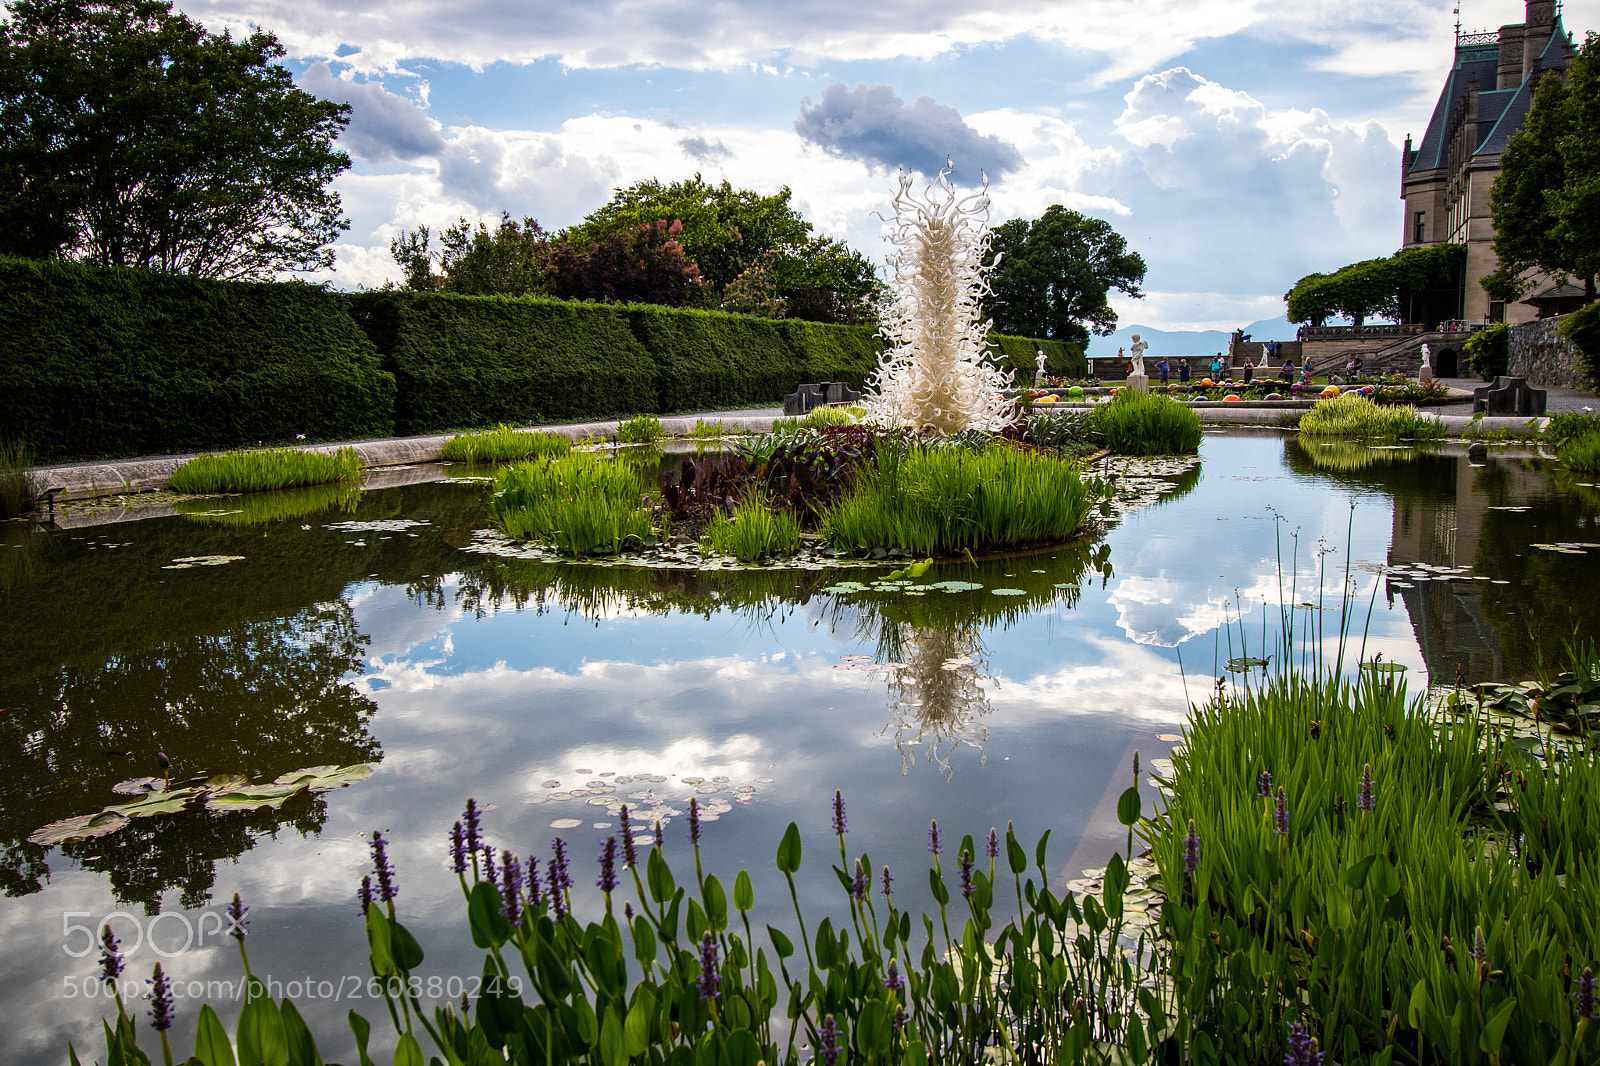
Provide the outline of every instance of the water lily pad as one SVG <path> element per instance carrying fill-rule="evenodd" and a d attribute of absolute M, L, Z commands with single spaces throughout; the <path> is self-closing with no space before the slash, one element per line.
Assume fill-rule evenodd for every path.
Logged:
<path fill-rule="evenodd" d="M 182 557 L 173 559 L 171 563 L 162 567 L 162 569 L 179 569 L 203 566 L 216 566 L 243 560 L 245 556 L 221 555 Z"/>
<path fill-rule="evenodd" d="M 550 828 L 561 829 L 566 829 L 575 828 L 583 824 L 580 819 L 572 818 L 563 818 L 554 820 L 550 824 Z"/>
<path fill-rule="evenodd" d="M 68 841 L 86 839 L 103 836 L 120 829 L 128 824 L 128 819 L 123 815 L 109 811 L 103 811 L 93 814 L 74 817 L 51 823 L 34 832 L 28 839 L 32 843 L 44 846 L 54 846 Z"/>
<path fill-rule="evenodd" d="M 369 764 L 355 764 L 347 766 L 318 766 L 284 774 L 275 779 L 275 785 L 292 785 L 305 788 L 312 792 L 329 791 L 370 777 L 373 767 Z"/>
<path fill-rule="evenodd" d="M 1262 658 L 1245 656 L 1233 658 L 1227 661 L 1226 669 L 1231 672 L 1244 672 L 1256 667 L 1265 668 L 1268 664 L 1268 660 Z"/>
<path fill-rule="evenodd" d="M 112 792 L 127 795 L 141 795 L 159 790 L 164 787 L 165 783 L 162 778 L 150 777 L 141 777 L 120 782 L 112 786 Z"/>
<path fill-rule="evenodd" d="M 1393 675 L 1407 671 L 1408 667 L 1401 663 L 1378 661 L 1369 661 L 1360 663 L 1360 668 L 1378 674 Z"/>
<path fill-rule="evenodd" d="M 997 588 L 991 590 L 991 594 L 1005 596 L 1023 596 L 1027 595 L 1027 590 L 1007 588 Z"/>

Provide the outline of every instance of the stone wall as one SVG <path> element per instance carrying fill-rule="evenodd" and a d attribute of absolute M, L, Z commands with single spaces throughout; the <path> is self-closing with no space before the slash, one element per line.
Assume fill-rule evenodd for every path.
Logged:
<path fill-rule="evenodd" d="M 1544 387 L 1586 389 L 1590 387 L 1571 342 L 1557 332 L 1555 327 L 1562 319 L 1547 318 L 1510 327 L 1508 374 L 1515 377 L 1523 377 L 1531 384 Z"/>

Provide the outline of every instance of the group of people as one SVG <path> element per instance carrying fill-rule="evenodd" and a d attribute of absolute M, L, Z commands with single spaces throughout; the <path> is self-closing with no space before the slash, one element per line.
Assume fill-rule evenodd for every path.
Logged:
<path fill-rule="evenodd" d="M 1284 358 L 1278 375 L 1285 384 L 1297 381 L 1303 386 L 1310 386 L 1318 369 L 1310 357 L 1297 367 L 1292 358 Z M 1189 383 L 1193 374 L 1192 360 L 1188 358 L 1177 360 L 1162 357 L 1155 362 L 1155 369 L 1162 386 L 1170 383 L 1175 363 L 1179 383 Z M 1364 362 L 1359 354 L 1352 354 L 1346 363 L 1343 376 L 1335 372 L 1328 378 L 1331 384 L 1343 384 L 1358 379 L 1363 371 Z M 1226 358 L 1219 352 L 1210 360 L 1208 368 L 1211 378 L 1221 380 L 1228 368 Z M 1282 351 L 1282 342 L 1268 342 L 1263 347 L 1264 359 L 1261 368 L 1268 369 Z M 1244 384 L 1252 383 L 1255 368 L 1246 357 L 1241 367 Z M 1127 361 L 1126 369 L 1130 377 L 1135 371 L 1135 364 Z M 1127 355 L 1119 349 L 1119 355 L 1125 360 Z"/>

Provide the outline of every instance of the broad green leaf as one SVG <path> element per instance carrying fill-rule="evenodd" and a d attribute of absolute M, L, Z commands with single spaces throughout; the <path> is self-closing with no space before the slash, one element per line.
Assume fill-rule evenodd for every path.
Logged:
<path fill-rule="evenodd" d="M 249 977 L 249 989 L 245 1004 L 241 1009 L 236 1032 L 236 1046 L 240 1066 L 288 1066 L 288 1042 L 282 1016 L 264 986 L 254 979 Z"/>
<path fill-rule="evenodd" d="M 785 832 L 777 851 L 776 864 L 779 871 L 786 874 L 792 874 L 800 868 L 802 848 L 800 835 L 796 822 L 791 822 Z"/>
<path fill-rule="evenodd" d="M 195 1042 L 195 1055 L 206 1066 L 236 1066 L 232 1043 L 213 1008 L 207 1004 L 202 1006 L 197 1019 Z"/>
<path fill-rule="evenodd" d="M 736 876 L 733 897 L 735 909 L 742 913 L 750 910 L 753 906 L 753 885 L 747 871 L 742 868 Z"/>

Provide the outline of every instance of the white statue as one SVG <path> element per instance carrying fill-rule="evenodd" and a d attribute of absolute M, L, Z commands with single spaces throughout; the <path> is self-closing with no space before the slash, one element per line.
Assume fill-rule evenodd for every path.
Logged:
<path fill-rule="evenodd" d="M 1148 343 L 1142 341 L 1139 334 L 1133 334 L 1131 346 L 1133 367 L 1130 376 L 1145 376 L 1144 361 L 1144 353 L 1149 347 Z"/>
<path fill-rule="evenodd" d="M 1036 388 L 1042 386 L 1044 382 L 1046 357 L 1042 350 L 1037 350 L 1037 369 L 1034 383 Z"/>
<path fill-rule="evenodd" d="M 1422 363 L 1420 368 L 1424 371 L 1431 371 L 1430 352 L 1430 347 L 1428 343 L 1422 343 L 1421 348 Z"/>
<path fill-rule="evenodd" d="M 1270 369 L 1269 352 L 1267 344 L 1262 344 L 1261 358 L 1257 368 L 1260 369 Z"/>

